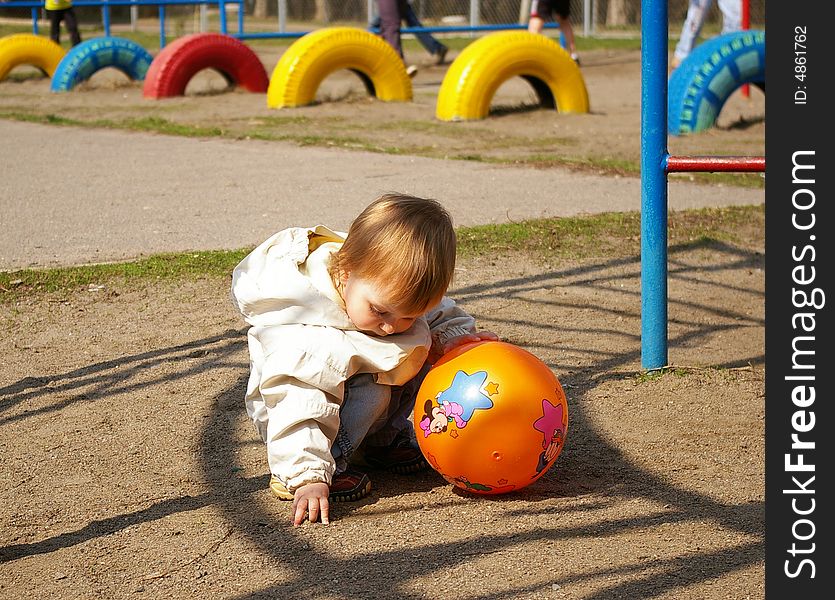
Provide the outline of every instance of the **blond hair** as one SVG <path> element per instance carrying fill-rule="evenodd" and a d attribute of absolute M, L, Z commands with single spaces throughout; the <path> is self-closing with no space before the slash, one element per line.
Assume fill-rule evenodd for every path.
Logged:
<path fill-rule="evenodd" d="M 333 256 L 330 268 L 331 275 L 338 281 L 349 275 L 374 283 L 393 306 L 408 312 L 421 312 L 429 308 L 430 303 L 440 301 L 451 281 L 455 266 L 456 238 L 450 215 L 442 205 L 435 200 L 388 192 L 375 200 L 358 215 L 350 227 L 346 240 L 340 250 Z"/>

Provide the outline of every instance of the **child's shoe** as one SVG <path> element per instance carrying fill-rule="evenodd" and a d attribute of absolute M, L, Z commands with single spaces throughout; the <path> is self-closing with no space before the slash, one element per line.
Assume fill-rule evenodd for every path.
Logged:
<path fill-rule="evenodd" d="M 329 502 L 350 502 L 359 500 L 369 495 L 371 490 L 371 481 L 368 475 L 360 471 L 353 469 L 348 469 L 341 473 L 334 475 L 330 486 L 329 497 Z"/>
<path fill-rule="evenodd" d="M 422 453 L 417 442 L 405 431 L 400 433 L 390 445 L 385 447 L 373 446 L 363 446 L 363 458 L 365 463 L 372 467 L 387 470 L 397 474 L 409 474 L 427 470 L 429 466 Z"/>
<path fill-rule="evenodd" d="M 329 502 L 345 502 L 356 501 L 368 496 L 371 490 L 371 481 L 367 474 L 353 469 L 349 469 L 334 476 L 329 487 Z M 281 500 L 293 500 L 294 496 L 286 488 L 275 475 L 271 475 L 269 487 L 271 492 Z"/>

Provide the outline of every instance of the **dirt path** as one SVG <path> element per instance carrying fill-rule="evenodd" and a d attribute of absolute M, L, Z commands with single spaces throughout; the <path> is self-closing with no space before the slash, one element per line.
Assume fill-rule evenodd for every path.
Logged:
<path fill-rule="evenodd" d="M 0 160 L 0 178 L 6 191 L 0 195 L 0 269 L 55 266 L 126 259 L 158 252 L 239 248 L 258 243 L 276 231 L 291 225 L 324 223 L 342 229 L 374 196 L 393 190 L 442 199 L 460 226 L 530 218 L 640 209 L 640 181 L 636 178 L 613 178 L 558 169 L 545 170 L 321 148 L 302 148 L 286 143 L 185 138 L 94 129 L 56 127 L 0 120 L 0 136 L 15 152 L 15 161 Z M 670 186 L 670 209 L 762 203 L 763 190 L 725 188 L 718 192 L 709 186 L 674 181 Z M 44 148 L 50 148 L 50 169 L 44 169 Z"/>

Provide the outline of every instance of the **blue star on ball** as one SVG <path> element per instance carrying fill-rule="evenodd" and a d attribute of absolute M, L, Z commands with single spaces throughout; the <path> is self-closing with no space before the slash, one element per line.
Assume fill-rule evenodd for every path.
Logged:
<path fill-rule="evenodd" d="M 471 375 L 459 370 L 454 377 L 450 387 L 438 394 L 437 398 L 440 404 L 448 403 L 461 405 L 462 409 L 459 417 L 465 422 L 469 421 L 476 409 L 492 409 L 493 403 L 482 389 L 488 375 L 487 371 L 479 371 Z"/>

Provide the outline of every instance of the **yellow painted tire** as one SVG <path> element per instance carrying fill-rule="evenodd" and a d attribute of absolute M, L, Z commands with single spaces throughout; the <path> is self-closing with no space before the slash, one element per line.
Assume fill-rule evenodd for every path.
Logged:
<path fill-rule="evenodd" d="M 341 69 L 348 69 L 360 76 L 370 93 L 383 101 L 410 101 L 412 97 L 412 87 L 403 62 L 395 50 L 381 38 L 362 29 L 346 27 L 333 27 L 316 30 L 296 40 L 281 56 L 271 76 L 267 94 L 268 108 L 298 107 L 312 103 L 319 85 L 329 74 Z"/>
<path fill-rule="evenodd" d="M 542 105 L 555 108 L 561 113 L 584 113 L 589 111 L 588 93 L 580 69 L 567 52 L 555 41 L 545 36 L 524 31 L 495 32 L 482 37 L 465 48 L 450 66 L 440 87 L 436 107 L 436 118 L 445 121 L 484 119 L 488 114 L 493 96 L 502 83 L 513 77 L 522 77 L 532 85 Z"/>
<path fill-rule="evenodd" d="M 0 38 L 0 81 L 4 80 L 12 69 L 17 66 L 23 64 L 34 66 L 40 69 L 47 75 L 51 77 L 66 52 L 62 47 L 48 38 L 31 34 L 13 34 Z"/>

